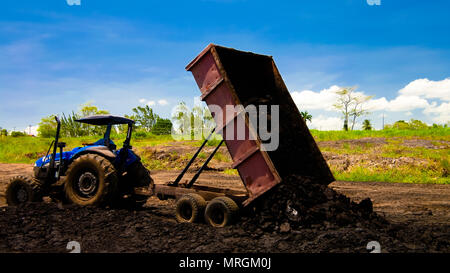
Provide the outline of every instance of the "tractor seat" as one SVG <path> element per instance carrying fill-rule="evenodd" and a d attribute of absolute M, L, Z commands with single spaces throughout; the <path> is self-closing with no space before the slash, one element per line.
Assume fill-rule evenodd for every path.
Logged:
<path fill-rule="evenodd" d="M 58 142 L 57 147 L 62 148 L 66 147 L 66 143 L 64 142 Z"/>

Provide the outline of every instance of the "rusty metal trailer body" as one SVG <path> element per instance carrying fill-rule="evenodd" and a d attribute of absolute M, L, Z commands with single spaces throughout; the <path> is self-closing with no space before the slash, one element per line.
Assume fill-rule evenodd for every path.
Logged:
<path fill-rule="evenodd" d="M 237 169 L 240 177 L 247 191 L 247 196 L 239 205 L 246 206 L 282 181 L 283 176 L 296 175 L 311 178 L 317 182 L 326 185 L 334 181 L 333 175 L 308 129 L 281 76 L 271 56 L 256 54 L 210 44 L 185 68 L 192 73 L 201 92 L 201 99 L 208 105 L 217 124 L 222 125 L 215 128 L 216 133 L 221 134 L 233 161 L 233 168 Z M 245 111 L 229 115 L 225 115 L 227 106 L 238 106 L 246 107 L 250 105 L 277 105 L 279 110 L 279 145 L 277 149 L 269 151 L 262 149 L 263 142 L 260 138 L 258 124 L 253 124 Z M 155 193 L 164 194 L 171 192 L 173 198 L 177 193 L 177 187 L 182 191 L 196 191 L 195 186 L 191 187 L 193 183 L 186 189 L 180 188 L 178 182 L 167 185 L 157 185 Z M 237 138 L 238 124 L 245 124 L 245 139 Z M 226 194 L 222 191 L 210 188 L 205 191 L 221 195 Z M 223 115 L 215 115 L 213 105 L 222 109 Z M 226 138 L 228 130 L 233 130 L 235 138 Z"/>

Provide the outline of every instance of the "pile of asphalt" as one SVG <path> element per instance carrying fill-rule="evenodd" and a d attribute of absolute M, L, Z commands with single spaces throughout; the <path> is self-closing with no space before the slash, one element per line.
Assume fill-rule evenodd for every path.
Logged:
<path fill-rule="evenodd" d="M 267 192 L 257 200 L 253 214 L 245 220 L 262 227 L 266 230 L 273 230 L 281 232 L 287 232 L 292 229 L 316 227 L 321 226 L 329 227 L 334 226 L 340 227 L 349 226 L 364 226 L 381 227 L 389 225 L 388 221 L 374 212 L 371 200 L 367 198 L 358 203 L 353 202 L 347 197 L 335 191 L 327 186 L 316 183 L 313 179 L 292 175 L 284 178 L 283 182 Z"/>

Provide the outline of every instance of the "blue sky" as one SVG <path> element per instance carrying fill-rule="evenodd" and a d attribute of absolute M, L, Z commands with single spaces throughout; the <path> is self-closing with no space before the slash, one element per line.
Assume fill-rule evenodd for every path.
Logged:
<path fill-rule="evenodd" d="M 273 56 L 294 99 L 302 110 L 307 110 L 313 114 L 313 128 L 330 129 L 342 127 L 339 114 L 330 108 L 335 88 L 358 85 L 360 93 L 373 96 L 369 118 L 380 129 L 382 113 L 387 123 L 402 119 L 416 118 L 431 123 L 446 123 L 450 118 L 450 1 L 421 1 L 381 0 L 381 5 L 368 5 L 366 0 L 278 1 L 223 0 L 183 1 L 121 1 L 81 0 L 79 5 L 68 5 L 67 0 L 17 1 L 3 1 L 0 15 L 0 127 L 23 130 L 29 125 L 36 125 L 43 116 L 77 110 L 80 104 L 90 102 L 117 115 L 130 113 L 132 107 L 149 103 L 162 116 L 169 117 L 172 109 L 179 101 L 193 102 L 193 98 L 200 94 L 191 75 L 183 69 L 209 42 Z"/>

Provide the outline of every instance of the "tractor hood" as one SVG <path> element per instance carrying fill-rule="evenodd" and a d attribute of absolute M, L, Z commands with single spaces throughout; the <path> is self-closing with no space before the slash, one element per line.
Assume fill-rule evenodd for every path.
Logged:
<path fill-rule="evenodd" d="M 77 147 L 70 151 L 63 152 L 62 156 L 64 161 L 69 160 L 77 153 L 81 150 L 79 149 L 83 149 L 83 147 Z M 44 165 L 49 164 L 51 158 L 51 154 L 47 156 L 45 156 L 40 158 L 36 161 L 34 166 L 39 167 L 46 166 Z M 60 153 L 56 153 L 55 162 L 59 162 L 60 158 Z"/>
<path fill-rule="evenodd" d="M 108 158 L 112 158 L 116 157 L 116 154 L 111 151 L 106 147 L 102 145 L 92 145 L 88 146 L 82 147 L 77 147 L 70 151 L 67 151 L 62 153 L 62 157 L 64 161 L 69 161 L 73 159 L 77 154 L 85 152 L 91 152 L 101 154 L 106 157 Z M 51 159 L 51 155 L 47 155 L 49 156 L 39 158 L 35 163 L 35 167 L 40 167 L 44 166 L 49 163 Z M 60 158 L 60 153 L 56 153 L 55 162 L 59 162 Z"/>

